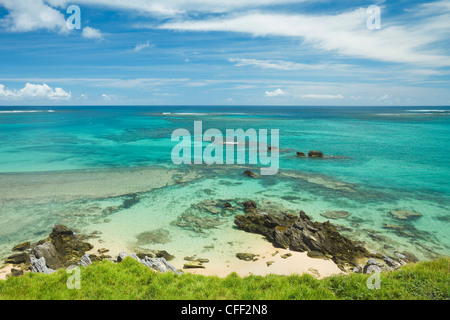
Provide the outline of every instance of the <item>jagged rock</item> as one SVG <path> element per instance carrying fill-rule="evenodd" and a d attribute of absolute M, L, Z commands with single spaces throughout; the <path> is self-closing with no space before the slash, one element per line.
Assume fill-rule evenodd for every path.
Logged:
<path fill-rule="evenodd" d="M 52 232 L 50 236 L 45 240 L 52 243 L 58 253 L 62 258 L 64 262 L 64 266 L 72 265 L 77 263 L 85 253 L 93 248 L 93 245 L 89 243 L 82 240 L 83 236 L 74 234 L 75 233 L 64 225 L 56 225 L 52 227 Z"/>
<path fill-rule="evenodd" d="M 275 239 L 275 228 L 280 227 L 276 230 L 285 230 L 292 225 L 298 218 L 296 215 L 288 214 L 287 213 L 275 214 L 260 213 L 255 210 L 251 210 L 252 208 L 256 208 L 256 203 L 247 201 L 243 203 L 246 210 L 247 214 L 243 215 L 237 215 L 234 221 L 237 227 L 248 232 L 256 233 L 264 235 L 269 241 L 273 242 Z"/>
<path fill-rule="evenodd" d="M 20 253 L 14 254 L 6 258 L 5 261 L 6 263 L 17 264 L 28 263 L 30 262 L 30 258 L 28 253 L 22 252 Z"/>
<path fill-rule="evenodd" d="M 414 218 L 418 218 L 422 216 L 422 214 L 420 213 L 408 210 L 391 210 L 390 212 L 392 216 L 393 216 L 398 219 L 402 220 L 406 220 Z"/>
<path fill-rule="evenodd" d="M 379 256 L 370 253 L 362 246 L 341 235 L 332 224 L 328 222 L 322 223 L 316 222 L 312 222 L 308 216 L 302 211 L 300 211 L 300 217 L 291 214 L 283 213 L 274 214 L 270 213 L 262 213 L 254 211 L 241 215 L 235 216 L 235 223 L 238 228 L 246 231 L 263 235 L 276 246 L 280 246 L 295 251 L 315 251 L 320 253 L 326 257 L 332 257 L 333 261 L 338 264 L 341 268 L 348 264 L 356 266 L 356 258 Z"/>
<path fill-rule="evenodd" d="M 396 261 L 393 259 L 386 256 L 383 257 L 383 258 L 385 262 L 388 266 L 393 268 L 396 269 L 402 266 L 402 264 L 401 263 Z"/>
<path fill-rule="evenodd" d="M 166 259 L 162 257 L 160 258 L 153 258 L 146 256 L 142 259 L 137 255 L 133 253 L 130 257 L 134 259 L 144 265 L 155 271 L 162 272 L 167 272 L 169 271 L 179 275 L 182 273 L 176 269 L 176 268 L 166 261 Z M 120 252 L 116 259 L 118 263 L 122 262 L 125 258 L 129 256 L 127 253 L 122 251 L 123 252 Z"/>
<path fill-rule="evenodd" d="M 78 264 L 82 266 L 86 267 L 92 264 L 92 262 L 88 254 L 86 254 L 88 253 L 84 254 L 81 258 L 80 262 Z"/>
<path fill-rule="evenodd" d="M 56 271 L 47 267 L 44 256 L 38 259 L 33 258 L 35 257 L 31 257 L 31 271 L 35 273 L 39 273 L 50 274 Z"/>
<path fill-rule="evenodd" d="M 167 272 L 169 271 L 174 273 L 178 275 L 183 274 L 175 268 L 175 267 L 170 264 L 163 258 L 154 258 L 144 257 L 146 258 L 140 260 L 141 263 L 145 265 L 154 270 L 156 270 L 160 272 Z"/>
<path fill-rule="evenodd" d="M 119 253 L 116 259 L 119 263 L 125 259 L 128 255 L 127 253 L 122 251 L 122 252 Z"/>
<path fill-rule="evenodd" d="M 308 156 L 311 157 L 315 158 L 317 157 L 321 158 L 323 157 L 323 153 L 320 151 L 309 151 Z"/>
<path fill-rule="evenodd" d="M 28 241 L 17 245 L 12 248 L 12 251 L 21 251 L 21 252 L 26 250 L 29 249 L 30 249 L 31 245 L 32 244 Z"/>
<path fill-rule="evenodd" d="M 57 251 L 54 245 L 50 242 L 45 242 L 44 244 L 38 245 L 33 248 L 32 252 L 37 259 L 44 258 L 46 262 L 46 265 L 51 269 L 58 269 L 62 267 L 64 267 L 65 263 L 64 259 Z"/>
<path fill-rule="evenodd" d="M 323 213 L 321 213 L 321 215 L 327 218 L 332 219 L 337 219 L 346 218 L 351 215 L 351 213 L 346 211 L 341 210 L 339 211 L 327 211 Z"/>

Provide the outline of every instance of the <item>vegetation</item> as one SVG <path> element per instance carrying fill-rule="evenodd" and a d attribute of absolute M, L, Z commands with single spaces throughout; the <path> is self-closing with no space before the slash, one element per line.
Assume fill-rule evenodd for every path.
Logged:
<path fill-rule="evenodd" d="M 128 257 L 120 263 L 113 263 L 109 261 L 98 262 L 86 268 L 81 267 L 81 289 L 68 290 L 66 283 L 71 274 L 62 269 L 51 275 L 29 273 L 20 277 L 11 277 L 4 281 L 0 281 L 0 299 L 59 299 L 86 299 L 99 300 L 108 299 L 133 300 L 140 299 L 173 300 L 181 299 L 188 300 L 223 299 L 273 300 L 306 299 L 322 300 L 339 299 L 427 299 L 450 299 L 450 257 L 407 265 L 395 271 L 380 273 L 380 289 L 368 289 L 366 283 L 370 275 L 358 274 L 335 276 L 319 280 L 307 274 L 290 276 L 251 276 L 242 278 L 234 274 L 224 278 L 185 274 L 178 276 L 172 273 L 159 274 Z"/>

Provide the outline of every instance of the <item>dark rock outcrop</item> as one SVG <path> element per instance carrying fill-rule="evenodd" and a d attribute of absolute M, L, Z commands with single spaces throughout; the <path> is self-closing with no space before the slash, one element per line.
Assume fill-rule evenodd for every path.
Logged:
<path fill-rule="evenodd" d="M 6 263 L 10 263 L 16 265 L 24 263 L 28 263 L 30 262 L 30 258 L 28 253 L 22 252 L 20 253 L 14 254 L 10 256 L 8 256 L 5 260 Z"/>
<path fill-rule="evenodd" d="M 323 153 L 320 151 L 309 151 L 308 155 L 309 157 L 318 158 L 323 158 Z"/>
<path fill-rule="evenodd" d="M 28 241 L 17 245 L 12 248 L 12 251 L 18 251 L 22 252 L 26 250 L 31 248 L 31 243 Z"/>
<path fill-rule="evenodd" d="M 303 252 L 307 251 L 316 256 L 330 257 L 341 269 L 345 266 L 356 266 L 358 258 L 378 256 L 370 253 L 362 246 L 343 236 L 328 221 L 324 223 L 314 222 L 302 211 L 300 211 L 300 217 L 292 214 L 282 213 L 275 214 L 267 213 L 262 213 L 255 210 L 249 212 L 246 210 L 247 214 L 236 216 L 235 221 L 236 226 L 241 229 L 249 232 L 261 234 L 274 244 L 290 250 Z"/>
<path fill-rule="evenodd" d="M 52 227 L 52 232 L 46 241 L 51 242 L 63 260 L 63 267 L 66 267 L 72 264 L 76 264 L 86 252 L 92 249 L 93 245 L 89 243 L 82 240 L 82 235 L 77 235 L 71 230 L 65 226 L 61 225 L 56 225 Z"/>
<path fill-rule="evenodd" d="M 305 157 L 306 156 L 305 153 L 301 152 L 296 152 L 297 157 Z"/>

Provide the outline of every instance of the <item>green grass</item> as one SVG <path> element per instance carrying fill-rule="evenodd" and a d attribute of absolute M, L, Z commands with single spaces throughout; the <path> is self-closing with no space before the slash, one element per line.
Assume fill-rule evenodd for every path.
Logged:
<path fill-rule="evenodd" d="M 427 299 L 449 299 L 450 257 L 405 266 L 397 271 L 382 273 L 380 277 L 380 289 L 367 289 L 366 282 L 370 275 L 354 274 L 343 276 L 336 276 L 318 280 L 309 275 L 281 276 L 276 275 L 240 277 L 233 273 L 225 278 L 203 276 L 188 274 L 177 276 L 171 273 L 161 274 L 154 272 L 130 258 L 126 258 L 122 263 L 115 264 L 106 260 L 81 269 L 81 289 L 67 289 L 66 282 L 70 274 L 62 269 L 51 275 L 29 273 L 21 277 L 12 277 L 0 282 L 0 300 L 19 299 L 71 300 L 75 299 L 114 300 L 140 299 L 169 300 L 183 299 L 188 300 L 208 300 L 212 299 L 241 300 L 292 300 L 304 299 L 315 300 L 348 299 Z"/>

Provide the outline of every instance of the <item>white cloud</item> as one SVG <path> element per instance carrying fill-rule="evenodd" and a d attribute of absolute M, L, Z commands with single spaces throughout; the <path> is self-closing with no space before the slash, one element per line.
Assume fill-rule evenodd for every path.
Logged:
<path fill-rule="evenodd" d="M 144 14 L 171 16 L 179 14 L 194 13 L 219 13 L 228 12 L 234 10 L 259 8 L 267 6 L 301 2 L 305 0 L 214 0 L 150 0 L 129 0 L 125 1 L 121 0 L 48 0 L 46 1 L 54 6 L 65 7 L 69 4 L 80 4 L 88 6 L 92 5 L 123 10 L 129 10 Z"/>
<path fill-rule="evenodd" d="M 304 99 L 342 99 L 345 97 L 340 94 L 335 95 L 329 94 L 305 94 L 300 96 Z"/>
<path fill-rule="evenodd" d="M 103 38 L 103 36 L 100 30 L 93 28 L 89 27 L 85 27 L 82 31 L 82 36 L 85 38 L 89 39 L 102 40 Z"/>
<path fill-rule="evenodd" d="M 148 48 L 152 46 L 150 42 L 150 41 L 145 42 L 147 43 L 139 43 L 135 46 L 134 51 L 138 52 L 144 49 Z"/>
<path fill-rule="evenodd" d="M 450 57 L 436 49 L 426 49 L 436 42 L 448 40 L 450 35 L 444 31 L 450 29 L 450 10 L 440 7 L 440 11 L 436 11 L 434 16 L 428 18 L 418 19 L 412 25 L 402 26 L 390 25 L 384 22 L 381 30 L 369 30 L 366 25 L 367 13 L 364 8 L 334 15 L 277 14 L 269 13 L 248 13 L 230 14 L 204 20 L 189 20 L 165 23 L 158 28 L 162 29 L 194 31 L 219 31 L 248 33 L 254 36 L 273 36 L 296 37 L 302 38 L 306 43 L 324 51 L 331 51 L 346 56 L 366 58 L 386 62 L 409 63 L 416 65 L 437 67 L 450 66 Z M 301 67 L 301 65 L 278 64 L 268 61 L 243 61 L 234 61 L 234 62 L 251 64 L 250 63 L 280 68 Z"/>
<path fill-rule="evenodd" d="M 287 95 L 287 93 L 282 90 L 279 88 L 273 91 L 265 91 L 265 97 L 274 97 Z"/>
<path fill-rule="evenodd" d="M 67 100 L 71 98 L 71 92 L 67 92 L 61 88 L 57 88 L 53 89 L 46 84 L 33 84 L 27 83 L 24 88 L 17 90 L 5 89 L 4 85 L 0 84 L 0 98 L 3 97 L 17 99 L 39 99 L 62 100 Z"/>
<path fill-rule="evenodd" d="M 294 70 L 321 69 L 325 69 L 330 66 L 324 65 L 316 65 L 297 63 L 285 61 L 264 60 L 250 59 L 235 58 L 231 58 L 227 60 L 236 64 L 234 65 L 238 67 L 245 66 L 252 66 L 259 67 L 265 69 L 270 69 L 291 71 Z"/>
<path fill-rule="evenodd" d="M 10 31 L 17 32 L 26 32 L 43 29 L 65 33 L 69 31 L 66 25 L 66 20 L 64 15 L 59 11 L 47 5 L 41 0 L 0 0 L 0 6 L 4 7 L 8 10 L 8 14 L 4 19 L 0 20 L 0 25 L 1 25 Z"/>

